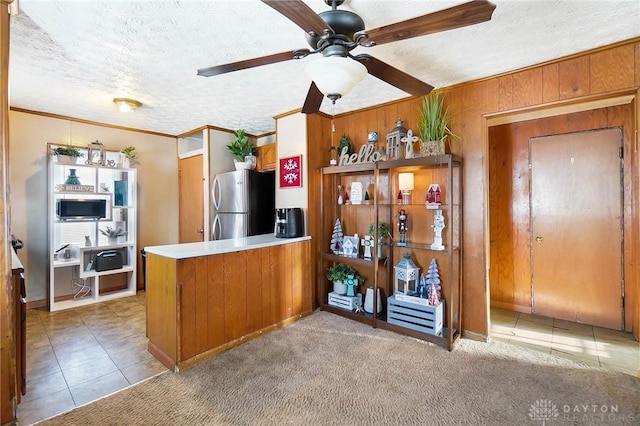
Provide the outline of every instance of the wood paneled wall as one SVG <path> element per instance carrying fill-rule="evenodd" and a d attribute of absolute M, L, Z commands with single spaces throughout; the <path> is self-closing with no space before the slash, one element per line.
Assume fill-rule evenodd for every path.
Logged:
<path fill-rule="evenodd" d="M 549 107 L 564 103 L 576 105 L 583 101 L 595 97 L 618 96 L 621 92 L 634 93 L 640 86 L 640 38 L 499 76 L 444 89 L 447 103 L 453 114 L 453 131 L 462 137 L 460 143 L 453 146 L 452 151 L 463 156 L 463 331 L 481 337 L 488 335 L 489 293 L 488 266 L 489 262 L 488 223 L 487 141 L 488 137 L 487 117 Z M 420 105 L 419 97 L 404 100 L 335 117 L 335 145 L 342 134 L 348 135 L 356 147 L 366 143 L 368 131 L 377 131 L 382 142 L 386 134 L 393 128 L 398 117 L 403 118 L 405 127 L 415 129 Z M 309 133 L 309 166 L 311 171 L 328 164 L 328 149 L 331 144 L 331 117 L 309 116 L 309 122 L 322 129 Z M 309 230 L 318 248 L 324 239 L 316 233 L 319 228 L 319 198 L 315 199 L 309 196 Z M 637 223 L 640 218 L 637 211 L 637 184 L 629 195 L 632 205 L 632 222 Z M 636 290 L 634 314 L 631 323 L 633 330 L 640 329 L 638 293 Z M 637 289 L 640 271 L 633 270 L 627 284 Z M 634 264 L 640 255 L 636 237 L 631 251 Z M 633 181 L 637 180 L 636 151 L 634 147 L 633 154 Z M 638 119 L 636 110 L 631 133 L 635 131 Z"/>

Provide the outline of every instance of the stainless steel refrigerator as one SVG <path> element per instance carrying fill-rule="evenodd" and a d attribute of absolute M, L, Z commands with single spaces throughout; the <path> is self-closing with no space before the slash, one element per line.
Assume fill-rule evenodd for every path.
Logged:
<path fill-rule="evenodd" d="M 265 234 L 274 232 L 275 214 L 275 172 L 258 172 L 251 170 L 244 170 L 218 174 L 214 177 L 212 188 L 212 240 L 219 240 Z"/>

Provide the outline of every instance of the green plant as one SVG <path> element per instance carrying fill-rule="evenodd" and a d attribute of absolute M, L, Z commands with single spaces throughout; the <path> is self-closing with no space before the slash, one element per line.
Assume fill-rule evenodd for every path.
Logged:
<path fill-rule="evenodd" d="M 378 225 L 378 237 L 380 238 L 384 238 L 390 236 L 390 227 L 389 223 L 384 222 L 380 222 Z M 368 235 L 374 236 L 374 225 L 375 224 L 371 223 L 368 228 Z"/>
<path fill-rule="evenodd" d="M 343 148 L 347 146 L 347 150 L 346 153 L 350 155 L 352 152 L 352 147 L 351 142 L 349 138 L 346 134 L 342 134 L 344 135 L 340 138 L 338 149 L 338 156 L 342 155 Z"/>
<path fill-rule="evenodd" d="M 244 161 L 245 157 L 246 156 L 255 154 L 255 148 L 252 142 L 247 138 L 243 129 L 238 129 L 235 133 L 236 137 L 235 141 L 231 142 L 227 145 L 227 149 L 230 151 L 234 158 L 240 161 Z"/>
<path fill-rule="evenodd" d="M 52 149 L 52 154 L 57 156 L 61 156 L 61 155 L 65 156 L 74 157 L 84 157 L 84 154 L 79 151 L 79 149 L 74 146 L 70 145 L 65 145 L 67 146 L 59 146 L 55 148 Z"/>
<path fill-rule="evenodd" d="M 364 281 L 364 278 L 358 274 L 356 270 L 352 266 L 343 264 L 342 263 L 338 263 L 333 265 L 326 269 L 326 276 L 328 280 L 333 282 L 338 281 L 343 281 L 347 279 L 351 275 L 361 283 Z"/>
<path fill-rule="evenodd" d="M 136 148 L 132 146 L 124 146 L 120 151 L 127 159 L 132 160 L 136 158 L 137 156 Z"/>
<path fill-rule="evenodd" d="M 122 236 L 126 236 L 127 234 L 128 233 L 120 228 L 113 229 L 112 227 L 108 226 L 107 226 L 105 230 L 99 229 L 100 232 L 104 235 L 110 238 L 116 238 Z"/>
<path fill-rule="evenodd" d="M 434 90 L 429 94 L 424 96 L 422 100 L 420 115 L 418 121 L 418 132 L 420 139 L 424 142 L 441 140 L 444 136 L 449 135 L 454 138 L 458 139 L 458 136 L 453 133 L 450 128 L 451 116 L 449 109 L 444 107 L 444 97 L 438 90 Z"/>

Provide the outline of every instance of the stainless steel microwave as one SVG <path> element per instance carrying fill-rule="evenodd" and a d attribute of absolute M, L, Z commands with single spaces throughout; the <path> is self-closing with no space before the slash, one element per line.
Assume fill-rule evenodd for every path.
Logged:
<path fill-rule="evenodd" d="M 70 220 L 97 219 L 106 218 L 106 199 L 58 199 L 56 207 L 56 214 L 59 220 Z"/>

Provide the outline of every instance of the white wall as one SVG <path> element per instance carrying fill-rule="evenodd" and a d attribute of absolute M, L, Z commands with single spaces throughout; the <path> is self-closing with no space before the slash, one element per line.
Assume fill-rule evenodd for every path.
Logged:
<path fill-rule="evenodd" d="M 277 120 L 277 157 L 278 161 L 276 165 L 276 200 L 275 204 L 276 208 L 300 207 L 306 212 L 308 205 L 308 184 L 307 133 L 307 123 L 306 115 L 299 113 L 283 116 Z M 279 158 L 286 157 L 299 154 L 302 154 L 302 186 L 299 188 L 289 188 L 281 189 L 279 186 Z"/>
<path fill-rule="evenodd" d="M 110 150 L 117 150 L 128 145 L 135 146 L 139 154 L 138 175 L 138 251 L 145 246 L 177 243 L 178 239 L 178 195 L 176 138 L 110 128 L 10 110 L 9 118 L 10 184 L 11 232 L 25 243 L 25 248 L 19 251 L 19 256 L 25 267 L 28 301 L 46 300 L 48 281 L 48 269 L 47 160 L 46 143 L 72 144 L 85 147 L 92 141 L 99 140 Z M 138 272 L 139 280 L 143 280 L 141 266 Z"/>

